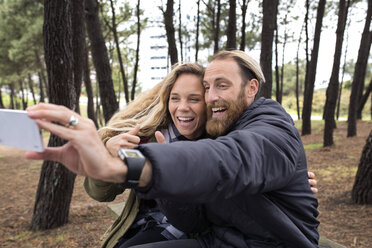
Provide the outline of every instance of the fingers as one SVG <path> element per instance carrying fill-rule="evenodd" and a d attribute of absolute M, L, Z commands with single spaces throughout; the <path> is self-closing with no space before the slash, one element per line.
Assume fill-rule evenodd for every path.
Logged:
<path fill-rule="evenodd" d="M 26 151 L 24 155 L 26 159 L 39 160 L 55 160 L 56 156 L 55 155 L 59 152 L 58 149 L 59 148 L 52 148 L 49 147 L 45 148 L 44 152 L 38 152 L 30 151 Z M 59 162 L 61 161 L 56 161 Z"/>
<path fill-rule="evenodd" d="M 310 172 L 309 170 L 308 175 L 309 179 L 315 179 L 315 173 L 314 172 Z"/>
<path fill-rule="evenodd" d="M 155 137 L 158 143 L 162 143 L 165 144 L 166 142 L 164 135 L 159 131 L 156 131 L 155 133 Z"/>
<path fill-rule="evenodd" d="M 318 192 L 318 189 L 314 187 L 311 187 L 312 192 L 315 194 L 319 193 Z"/>
<path fill-rule="evenodd" d="M 139 133 L 140 128 L 140 124 L 137 124 L 135 127 L 135 128 L 128 132 L 128 134 L 135 135 L 137 135 L 138 131 Z"/>

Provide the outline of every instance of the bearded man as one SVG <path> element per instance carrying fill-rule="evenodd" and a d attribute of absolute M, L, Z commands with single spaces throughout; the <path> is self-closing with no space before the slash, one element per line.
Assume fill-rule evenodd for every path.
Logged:
<path fill-rule="evenodd" d="M 77 144 L 73 154 L 80 163 L 64 162 L 68 168 L 85 176 L 118 183 L 125 181 L 125 185 L 134 188 L 139 196 L 146 199 L 164 199 L 168 201 L 185 203 L 185 210 L 172 213 L 171 209 L 165 209 L 166 215 L 174 226 L 188 233 L 198 233 L 197 237 L 181 240 L 167 241 L 137 246 L 136 247 L 290 247 L 299 248 L 318 247 L 318 220 L 317 201 L 309 186 L 305 153 L 299 134 L 291 118 L 279 104 L 271 99 L 255 98 L 264 79 L 261 69 L 257 62 L 242 51 L 222 51 L 214 56 L 204 75 L 205 99 L 208 105 L 208 120 L 206 130 L 215 139 L 204 139 L 192 142 L 182 141 L 169 144 L 148 143 L 138 146 L 136 151 L 142 152 L 130 159 L 117 160 L 104 163 L 98 158 L 101 148 L 94 148 L 91 153 L 85 148 L 94 146 L 93 141 L 86 144 Z M 69 114 L 56 113 L 61 117 Z M 48 118 L 40 113 L 39 118 Z"/>

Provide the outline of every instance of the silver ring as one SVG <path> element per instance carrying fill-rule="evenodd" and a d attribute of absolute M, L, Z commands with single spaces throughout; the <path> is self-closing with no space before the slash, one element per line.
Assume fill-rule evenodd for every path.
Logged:
<path fill-rule="evenodd" d="M 70 119 L 69 120 L 68 124 L 64 125 L 67 127 L 73 126 L 71 127 L 73 127 L 77 125 L 79 121 L 78 120 L 74 115 L 71 115 Z"/>

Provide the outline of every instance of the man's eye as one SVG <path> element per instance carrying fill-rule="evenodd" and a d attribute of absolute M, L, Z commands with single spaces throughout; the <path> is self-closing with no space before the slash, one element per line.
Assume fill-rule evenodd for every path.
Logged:
<path fill-rule="evenodd" d="M 223 89 L 228 87 L 226 86 L 228 85 L 223 84 L 219 85 L 219 88 Z"/>

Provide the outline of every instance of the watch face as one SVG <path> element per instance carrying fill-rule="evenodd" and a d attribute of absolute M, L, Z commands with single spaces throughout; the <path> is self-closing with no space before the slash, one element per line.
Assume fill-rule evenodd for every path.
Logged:
<path fill-rule="evenodd" d="M 131 149 L 126 149 L 122 148 L 120 149 L 119 150 L 119 156 L 123 159 L 125 158 L 123 157 L 134 158 L 144 158 L 144 157 L 140 151 L 139 150 Z"/>
<path fill-rule="evenodd" d="M 138 158 L 141 157 L 139 153 L 138 152 L 138 151 L 133 150 L 135 151 L 130 151 L 126 150 L 125 153 L 127 157 L 134 157 Z"/>

